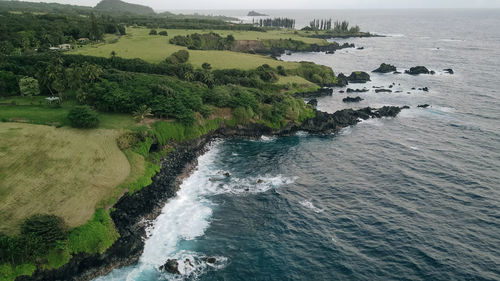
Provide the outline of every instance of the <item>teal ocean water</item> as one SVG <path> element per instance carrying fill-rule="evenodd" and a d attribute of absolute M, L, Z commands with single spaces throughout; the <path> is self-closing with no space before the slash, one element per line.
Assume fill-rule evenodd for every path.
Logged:
<path fill-rule="evenodd" d="M 351 89 L 369 87 L 369 92 L 357 94 L 365 100 L 358 104 L 345 104 L 341 101 L 346 95 L 337 88 L 331 97 L 319 98 L 318 108 L 331 113 L 341 108 L 389 105 L 410 105 L 411 109 L 405 110 L 396 118 L 369 120 L 330 136 L 312 136 L 302 133 L 290 137 L 216 141 L 199 160 L 198 168 L 183 183 L 177 196 L 166 203 L 161 214 L 149 230 L 144 252 L 138 264 L 116 270 L 95 280 L 102 281 L 120 280 L 137 281 L 170 280 L 500 280 L 500 28 L 500 10 L 395 10 L 387 11 L 263 11 L 274 16 L 294 17 L 300 25 L 314 18 L 345 19 L 360 25 L 362 29 L 387 35 L 380 38 L 348 39 L 364 50 L 346 49 L 331 55 L 316 53 L 301 53 L 283 56 L 282 60 L 311 61 L 330 66 L 337 72 L 349 73 L 356 70 L 371 71 L 383 62 L 394 64 L 401 70 L 418 65 L 424 65 L 438 72 L 432 76 L 386 75 L 372 74 L 372 83 L 351 85 Z M 158 271 L 158 267 L 171 257 L 179 260 L 181 275 L 172 275 Z M 372 87 L 393 85 L 394 93 L 375 93 Z M 444 73 L 443 68 L 454 68 L 455 75 Z M 246 11 L 229 11 L 229 15 L 244 15 Z M 215 264 L 208 263 L 206 257 L 216 257 Z M 429 109 L 416 108 L 420 104 L 430 104 Z M 418 91 L 419 87 L 429 87 L 429 92 Z"/>

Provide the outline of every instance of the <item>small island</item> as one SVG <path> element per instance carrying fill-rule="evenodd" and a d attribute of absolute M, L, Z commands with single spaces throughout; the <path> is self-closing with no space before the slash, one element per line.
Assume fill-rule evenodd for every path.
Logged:
<path fill-rule="evenodd" d="M 254 17 L 262 17 L 269 16 L 269 15 L 257 12 L 252 10 L 252 11 L 249 12 L 247 16 Z"/>

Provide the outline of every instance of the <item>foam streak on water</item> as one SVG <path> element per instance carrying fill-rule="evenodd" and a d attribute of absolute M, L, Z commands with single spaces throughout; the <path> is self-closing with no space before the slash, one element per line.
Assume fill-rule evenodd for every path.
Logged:
<path fill-rule="evenodd" d="M 226 175 L 227 171 L 217 170 L 214 159 L 219 151 L 220 142 L 215 142 L 207 153 L 198 158 L 198 168 L 182 183 L 176 196 L 168 201 L 163 208 L 161 213 L 154 221 L 152 227 L 147 229 L 148 237 L 145 242 L 144 251 L 137 265 L 115 270 L 107 276 L 96 279 L 96 281 L 110 281 L 125 280 L 129 281 L 166 280 L 192 280 L 197 278 L 206 271 L 222 269 L 228 261 L 227 257 L 201 253 L 192 250 L 189 241 L 193 241 L 204 234 L 210 223 L 213 208 L 217 205 L 210 200 L 211 196 L 223 194 L 254 194 L 267 191 L 272 188 L 276 188 L 282 185 L 294 182 L 295 178 L 287 178 L 280 175 L 267 175 L 244 178 L 239 178 Z M 174 275 L 159 271 L 159 267 L 165 263 L 169 259 L 177 259 L 179 263 L 179 270 L 182 275 Z M 205 260 L 209 257 L 216 257 L 216 264 L 209 263 Z M 264 138 L 264 143 L 272 140 Z"/>

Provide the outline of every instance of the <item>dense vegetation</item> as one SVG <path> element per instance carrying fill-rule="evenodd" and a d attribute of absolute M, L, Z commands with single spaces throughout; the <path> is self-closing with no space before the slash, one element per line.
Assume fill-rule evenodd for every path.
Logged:
<path fill-rule="evenodd" d="M 196 33 L 185 36 L 175 36 L 174 38 L 170 39 L 170 43 L 173 44 L 187 47 L 188 49 L 199 50 L 229 50 L 233 47 L 235 42 L 235 38 L 231 35 L 229 35 L 225 38 L 216 33 L 211 32 L 206 34 L 200 34 Z"/>
<path fill-rule="evenodd" d="M 147 28 L 148 38 L 168 36 L 167 32 L 158 28 L 219 29 L 265 31 L 253 25 L 232 24 L 213 18 L 182 18 L 165 15 L 125 15 L 127 6 L 118 13 L 103 14 L 103 3 L 98 10 L 52 4 L 7 4 L 9 12 L 0 12 L 0 99 L 8 101 L 0 105 L 9 111 L 23 110 L 26 117 L 21 121 L 87 129 L 70 131 L 89 132 L 106 122 L 122 134 L 115 139 L 131 162 L 137 157 L 144 161 L 141 173 L 121 186 L 113 197 L 102 198 L 103 203 L 96 204 L 94 216 L 84 224 L 74 224 L 71 229 L 62 218 L 52 215 L 36 215 L 27 217 L 15 235 L 0 234 L 0 279 L 11 280 L 17 276 L 32 273 L 36 268 L 45 269 L 57 268 L 68 262 L 72 255 L 80 253 L 102 253 L 114 243 L 119 235 L 113 224 L 108 208 L 126 191 L 133 193 L 151 183 L 151 178 L 159 169 L 158 162 L 176 143 L 197 138 L 222 126 L 246 125 L 252 123 L 264 124 L 273 128 L 280 128 L 289 123 L 299 123 L 315 115 L 313 108 L 289 93 L 296 90 L 293 78 L 311 82 L 313 87 L 336 84 L 337 78 L 331 68 L 306 62 L 294 64 L 294 68 L 284 67 L 278 62 L 272 66 L 265 64 L 249 70 L 235 69 L 213 69 L 209 62 L 194 66 L 188 63 L 191 52 L 179 47 L 158 63 L 149 63 L 140 59 L 124 59 L 113 51 L 108 58 L 48 52 L 49 47 L 64 43 L 75 43 L 82 37 L 95 42 L 103 39 L 105 34 L 125 35 L 125 26 L 136 25 Z M 231 34 L 224 36 L 212 32 L 171 37 L 171 43 L 195 50 L 231 50 L 237 41 Z M 290 39 L 266 39 L 261 41 L 264 50 L 280 52 L 286 50 L 307 51 L 321 46 Z M 293 28 L 295 21 L 288 19 L 276 19 L 259 23 L 263 27 L 276 27 Z M 43 14 L 13 13 L 12 7 L 24 7 L 32 11 L 43 8 L 51 10 Z M 51 97 L 59 103 L 42 106 L 46 97 Z M 4 111 L 2 121 L 17 121 Z M 110 116 L 124 116 L 128 123 L 123 123 L 119 117 L 110 121 Z M 56 14 L 59 8 L 68 11 L 66 15 Z M 285 78 L 290 79 L 287 85 L 277 83 Z M 84 16 L 68 16 L 77 12 Z M 24 105 L 16 105 L 20 99 Z"/>
<path fill-rule="evenodd" d="M 18 55 L 37 52 L 44 52 L 48 51 L 50 47 L 65 43 L 75 44 L 79 38 L 88 38 L 91 40 L 101 40 L 105 33 L 125 35 L 125 26 L 116 22 L 114 18 L 107 16 L 96 16 L 92 14 L 88 17 L 71 17 L 60 15 L 46 14 L 38 15 L 26 13 L 22 14 L 0 13 L 0 55 Z"/>
<path fill-rule="evenodd" d="M 260 19 L 256 24 L 261 27 L 285 28 L 291 29 L 295 28 L 295 19 L 285 18 L 272 18 L 274 19 L 268 18 L 270 19 Z"/>

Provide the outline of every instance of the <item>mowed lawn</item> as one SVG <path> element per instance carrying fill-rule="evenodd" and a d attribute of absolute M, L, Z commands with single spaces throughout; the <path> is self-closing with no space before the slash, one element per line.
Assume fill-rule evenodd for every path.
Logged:
<path fill-rule="evenodd" d="M 83 224 L 94 214 L 96 205 L 113 194 L 118 186 L 127 179 L 131 169 L 130 165 L 124 153 L 117 147 L 116 140 L 118 131 L 105 129 L 87 130 L 79 130 L 65 127 L 61 128 L 41 125 L 5 122 L 0 124 L 0 222 L 0 231 L 9 234 L 17 234 L 20 223 L 28 216 L 39 213 L 54 214 L 62 217 L 71 228 Z"/>
<path fill-rule="evenodd" d="M 103 43 L 95 45 L 88 45 L 68 53 L 105 57 L 109 57 L 112 51 L 116 52 L 117 56 L 125 58 L 139 58 L 149 62 L 156 63 L 160 62 L 164 60 L 173 53 L 179 50 L 187 50 L 187 48 L 175 45 L 169 43 L 170 38 L 177 35 L 184 35 L 194 33 L 207 33 L 211 30 L 185 30 L 171 29 L 167 30 L 170 36 L 152 36 L 148 34 L 150 30 L 145 28 L 127 28 L 127 36 L 122 36 L 119 40 L 113 43 Z M 288 69 L 296 68 L 299 64 L 292 62 L 288 62 L 278 61 L 265 56 L 229 51 L 197 50 L 188 50 L 190 54 L 189 62 L 196 67 L 200 67 L 205 62 L 210 63 L 214 68 L 219 69 L 235 68 L 246 69 L 252 69 L 264 64 L 268 64 L 274 67 L 281 65 Z M 272 32 L 236 31 L 222 31 L 216 30 L 215 32 L 225 36 L 228 34 L 233 34 L 237 40 L 249 40 L 266 37 L 273 38 L 277 38 L 278 31 Z M 281 36 L 285 39 L 297 37 L 299 36 L 292 33 L 282 32 Z M 307 41 L 312 38 L 299 37 Z M 159 32 L 164 29 L 158 29 Z"/>

